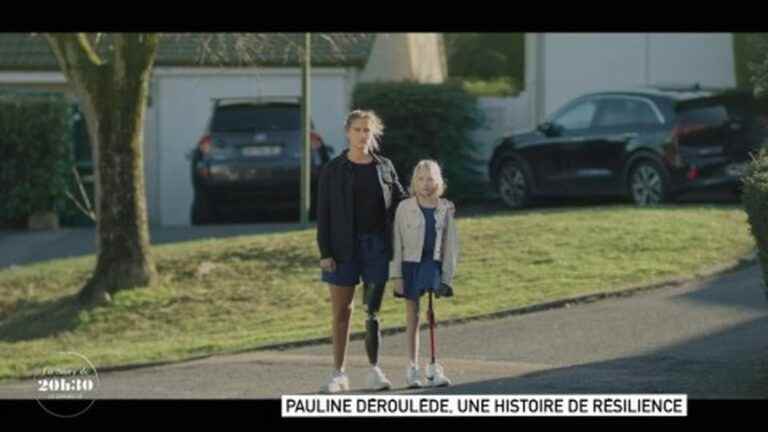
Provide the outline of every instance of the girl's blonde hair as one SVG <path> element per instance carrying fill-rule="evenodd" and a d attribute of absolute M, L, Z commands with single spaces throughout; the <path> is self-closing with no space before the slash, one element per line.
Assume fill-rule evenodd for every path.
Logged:
<path fill-rule="evenodd" d="M 348 114 L 345 123 L 345 131 L 349 130 L 353 122 L 359 119 L 364 119 L 368 120 L 372 135 L 372 138 L 370 144 L 370 149 L 374 151 L 379 151 L 379 139 L 383 134 L 384 126 L 382 121 L 373 110 L 354 110 Z"/>
<path fill-rule="evenodd" d="M 428 170 L 436 182 L 438 186 L 436 194 L 437 197 L 441 197 L 444 193 L 447 187 L 446 183 L 442 175 L 442 171 L 439 164 L 433 160 L 421 160 L 414 168 L 409 187 L 409 192 L 411 196 L 415 196 L 416 194 L 414 182 L 419 171 L 424 170 Z"/>

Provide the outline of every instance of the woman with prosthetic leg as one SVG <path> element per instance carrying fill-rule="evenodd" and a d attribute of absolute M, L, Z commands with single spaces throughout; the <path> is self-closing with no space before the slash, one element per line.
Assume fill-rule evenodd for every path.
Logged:
<path fill-rule="evenodd" d="M 404 195 L 391 161 L 377 153 L 377 137 L 381 135 L 383 127 L 379 118 L 371 111 L 354 111 L 348 115 L 345 127 L 349 148 L 325 166 L 319 178 L 317 209 L 317 241 L 321 256 L 322 280 L 328 284 L 332 309 L 332 332 L 334 363 L 334 372 L 320 391 L 331 393 L 349 390 L 349 380 L 345 370 L 345 363 L 351 320 L 355 286 L 363 282 L 363 302 L 366 309 L 366 350 L 371 367 L 368 376 L 368 389 L 381 390 L 390 388 L 391 384 L 378 364 L 381 341 L 379 313 L 392 255 L 392 229 L 395 208 Z"/>

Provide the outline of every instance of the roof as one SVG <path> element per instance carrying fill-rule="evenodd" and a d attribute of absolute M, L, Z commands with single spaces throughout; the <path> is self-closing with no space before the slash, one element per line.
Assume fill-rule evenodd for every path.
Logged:
<path fill-rule="evenodd" d="M 227 33 L 166 33 L 160 40 L 155 66 L 300 66 L 300 52 L 303 47 L 304 33 L 247 33 L 247 39 L 251 46 L 257 46 L 249 57 L 235 56 L 235 48 L 238 43 L 237 34 Z M 375 35 L 368 33 L 314 33 L 312 37 L 312 66 L 351 66 L 364 67 L 372 50 Z M 0 33 L 0 70 L 13 70 L 38 71 L 59 70 L 58 64 L 43 35 L 27 33 Z M 99 45 L 99 52 L 105 53 L 108 45 L 106 42 Z M 107 33 L 104 42 L 110 38 Z"/>
<path fill-rule="evenodd" d="M 298 105 L 302 102 L 300 97 L 285 96 L 283 97 L 255 97 L 245 98 L 241 97 L 223 98 L 211 98 L 218 106 L 251 104 L 289 104 Z"/>
<path fill-rule="evenodd" d="M 749 90 L 740 90 L 735 88 L 715 87 L 689 86 L 645 86 L 631 88 L 615 89 L 596 92 L 592 92 L 582 96 L 593 95 L 607 95 L 616 94 L 645 96 L 666 98 L 676 101 L 685 101 L 695 99 L 707 98 L 728 93 L 733 94 L 740 94 L 749 95 Z"/>

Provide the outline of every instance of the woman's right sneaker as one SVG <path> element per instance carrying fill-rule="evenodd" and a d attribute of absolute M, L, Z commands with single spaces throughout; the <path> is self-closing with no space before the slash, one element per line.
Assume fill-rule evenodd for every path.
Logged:
<path fill-rule="evenodd" d="M 349 390 L 349 380 L 347 374 L 343 372 L 335 371 L 326 385 L 321 389 L 321 393 L 336 393 Z"/>
<path fill-rule="evenodd" d="M 407 388 L 418 388 L 423 387 L 421 380 L 421 374 L 419 368 L 413 365 L 409 365 L 406 371 L 406 378 Z"/>
<path fill-rule="evenodd" d="M 368 386 L 369 390 L 376 391 L 387 390 L 391 388 L 391 382 L 387 378 L 382 369 L 378 366 L 373 366 L 370 370 L 368 376 Z"/>

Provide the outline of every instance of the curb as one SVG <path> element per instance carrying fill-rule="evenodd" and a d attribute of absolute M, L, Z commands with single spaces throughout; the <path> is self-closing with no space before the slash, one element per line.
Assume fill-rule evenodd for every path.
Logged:
<path fill-rule="evenodd" d="M 576 305 L 586 304 L 612 298 L 629 297 L 638 294 L 664 288 L 681 286 L 688 283 L 702 281 L 744 269 L 753 265 L 757 264 L 757 249 L 743 258 L 709 268 L 696 273 L 692 277 L 671 279 L 648 285 L 635 285 L 618 291 L 594 293 L 511 309 L 496 312 L 440 321 L 438 327 L 459 325 L 479 321 L 485 321 L 569 307 Z M 332 343 L 331 337 L 310 339 L 276 344 L 246 350 L 238 351 L 237 353 L 260 351 L 282 351 L 292 349 Z M 389 336 L 406 332 L 406 326 L 400 326 L 381 329 L 382 335 Z M 365 332 L 350 333 L 350 340 L 364 340 Z M 420 330 L 428 329 L 428 324 L 422 324 Z"/>

